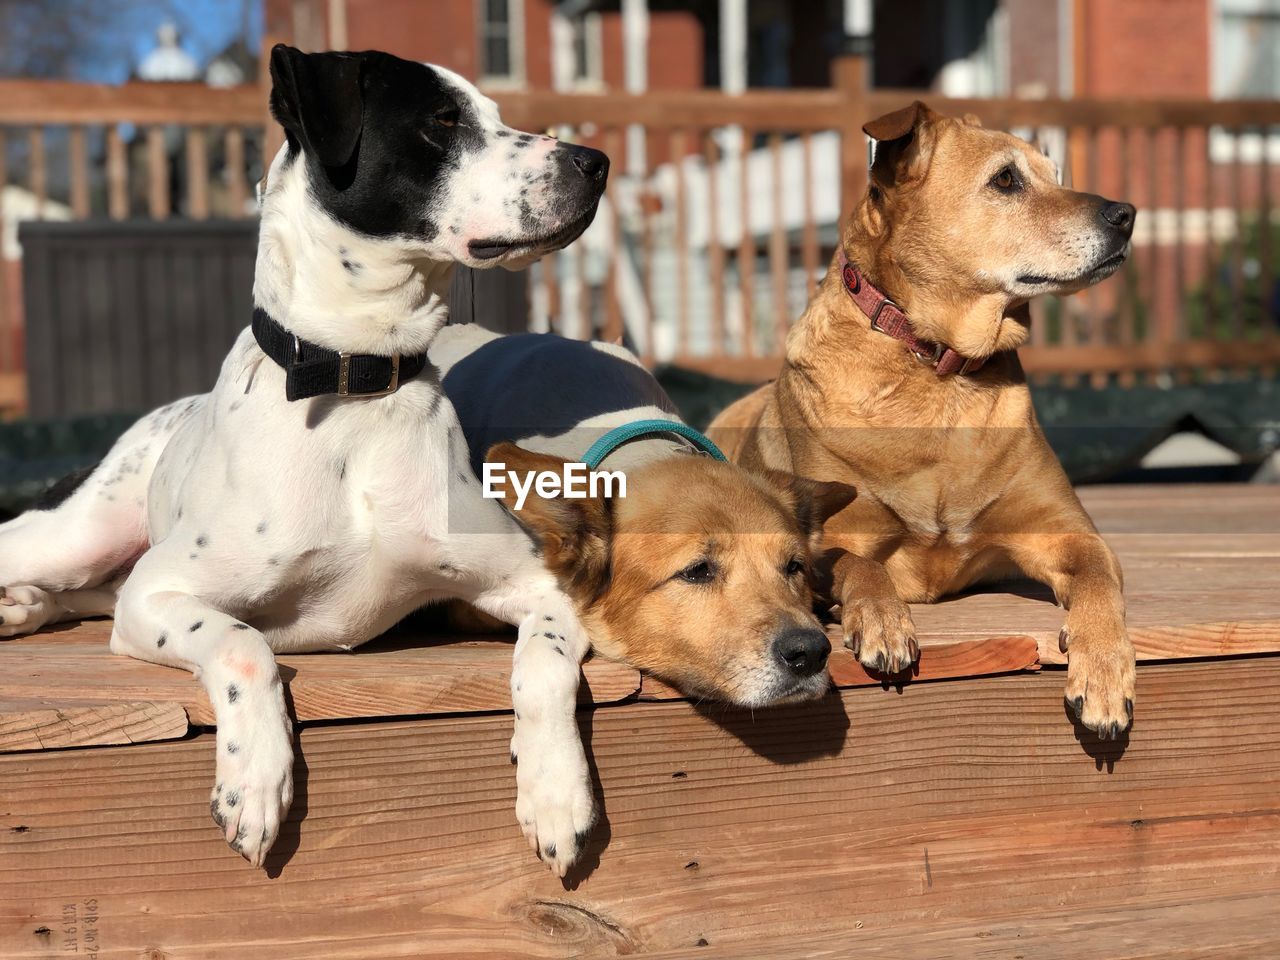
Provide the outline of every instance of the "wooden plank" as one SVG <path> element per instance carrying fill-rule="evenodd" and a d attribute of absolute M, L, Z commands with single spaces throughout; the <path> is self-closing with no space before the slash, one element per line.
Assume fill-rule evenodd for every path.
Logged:
<path fill-rule="evenodd" d="M 149 213 L 152 219 L 167 219 L 171 211 L 170 185 L 169 180 L 170 175 L 169 160 L 165 143 L 165 129 L 161 127 L 150 127 L 146 133 Z"/>
<path fill-rule="evenodd" d="M 1238 127 L 1225 132 L 1231 137 L 1231 153 L 1232 161 L 1229 167 L 1230 186 L 1229 190 L 1232 218 L 1233 235 L 1230 246 L 1229 259 L 1230 263 L 1231 309 L 1228 328 L 1232 337 L 1238 339 L 1246 334 L 1246 312 L 1244 299 L 1245 215 L 1242 193 L 1242 179 L 1241 138 L 1244 132 Z M 1259 234 L 1270 231 L 1272 225 L 1266 224 Z M 1264 140 L 1262 152 L 1270 148 Z"/>
<path fill-rule="evenodd" d="M 1072 127 L 1124 126 L 1151 128 L 1164 127 L 1251 126 L 1280 123 L 1280 100 L 1230 100 L 1151 98 L 1120 99 L 1098 98 L 1061 99 L 1017 99 L 951 98 L 928 96 L 929 105 L 939 113 L 952 116 L 974 113 L 988 126 L 1004 128 L 1042 125 Z M 866 119 L 901 108 L 920 96 L 919 90 L 877 89 L 867 91 Z"/>
<path fill-rule="evenodd" d="M 303 729 L 294 808 L 264 876 L 229 853 L 206 816 L 215 745 L 208 734 L 176 743 L 0 758 L 0 954 L 18 959 L 64 950 L 65 926 L 75 926 L 80 951 L 91 928 L 104 960 L 142 955 L 299 958 L 641 955 L 708 944 L 733 956 L 761 956 L 764 943 L 912 934 L 918 928 L 1016 923 L 1055 914 L 1086 922 L 1124 909 L 1277 895 L 1280 841 L 1280 658 L 1141 669 L 1138 721 L 1128 742 L 1100 744 L 1065 720 L 1058 677 L 1021 676 L 909 687 L 901 694 L 855 689 L 800 708 L 703 714 L 689 704 L 637 704 L 582 714 L 607 814 L 582 870 L 563 885 L 534 860 L 514 823 L 508 718 L 485 716 Z M 983 956 L 921 951 L 914 956 Z"/>
<path fill-rule="evenodd" d="M 1272 172 L 1269 150 L 1264 147 L 1261 151 L 1260 161 L 1258 166 L 1259 186 L 1259 196 L 1257 216 L 1259 225 L 1272 225 L 1272 185 L 1271 180 Z M 1260 290 L 1274 290 L 1275 265 L 1273 259 L 1273 238 L 1271 229 L 1259 229 Z M 1259 321 L 1263 329 L 1263 336 L 1274 341 L 1280 339 L 1280 331 L 1272 324 L 1266 324 L 1260 316 Z M 1263 144 L 1271 143 L 1272 130 L 1263 126 Z M 1264 375 L 1275 378 L 1274 364 L 1271 369 L 1265 370 Z"/>
<path fill-rule="evenodd" d="M 1077 491 L 1083 504 L 1102 533 L 1184 537 L 1189 534 L 1197 538 L 1167 545 L 1175 556 L 1190 550 L 1206 536 L 1221 534 L 1243 535 L 1233 552 L 1251 556 L 1258 548 L 1258 538 L 1265 538 L 1274 546 L 1274 536 L 1280 533 L 1280 488 L 1267 485 L 1230 484 L 1180 484 L 1134 485 L 1087 485 Z"/>
<path fill-rule="evenodd" d="M 678 351 L 684 352 L 688 349 L 689 329 L 689 280 L 687 220 L 687 201 L 684 166 L 688 153 L 687 131 L 679 129 L 672 132 L 668 140 L 668 158 L 675 172 L 674 221 L 673 229 L 676 266 L 676 323 Z"/>
<path fill-rule="evenodd" d="M 1280 651 L 1280 557 L 1210 556 L 1173 557 L 1163 550 L 1147 554 L 1126 551 L 1123 538 L 1107 538 L 1117 550 L 1124 571 L 1128 628 L 1141 660 L 1254 654 Z M 1048 589 L 1029 582 L 994 585 L 986 590 L 928 605 L 912 605 L 918 638 L 974 639 L 1018 633 L 1035 638 L 1043 663 L 1066 662 L 1058 650 L 1058 636 L 1065 613 L 1055 605 Z"/>
<path fill-rule="evenodd" d="M 801 135 L 803 163 L 803 198 L 804 220 L 802 232 L 802 260 L 806 281 L 806 297 L 811 300 L 817 290 L 818 278 L 819 247 L 816 218 L 814 210 L 814 177 L 812 157 L 812 136 L 807 132 Z"/>
<path fill-rule="evenodd" d="M 920 659 L 907 682 L 983 676 L 1039 670 L 1040 658 L 1036 640 L 1028 636 L 988 637 L 957 640 L 931 635 L 920 639 Z M 837 624 L 827 628 L 832 647 L 829 665 L 833 683 L 838 688 L 885 685 L 885 676 L 867 672 L 843 643 L 842 628 Z M 682 692 L 653 676 L 644 675 L 639 696 L 643 700 L 667 700 L 685 698 Z"/>
<path fill-rule="evenodd" d="M 186 131 L 187 208 L 187 215 L 194 219 L 207 219 L 209 215 L 209 171 L 206 130 L 198 127 L 188 127 Z"/>
<path fill-rule="evenodd" d="M 511 641 L 484 640 L 426 645 L 384 640 L 351 654 L 283 655 L 277 658 L 299 722 L 311 720 L 510 710 Z M 87 621 L 73 628 L 9 640 L 0 649 L 7 669 L 0 676 L 0 698 L 57 702 L 151 702 L 181 706 L 196 725 L 214 725 L 213 711 L 200 684 L 185 671 L 112 655 L 107 647 L 110 621 Z M 597 658 L 586 662 L 580 700 L 602 704 L 630 697 L 639 689 L 639 675 L 632 667 Z"/>
<path fill-rule="evenodd" d="M 618 289 L 618 279 L 620 260 L 625 250 L 622 227 L 622 209 L 619 202 L 616 177 L 607 183 L 606 188 L 610 220 L 607 247 L 608 255 L 605 289 L 605 309 L 606 319 L 602 337 L 607 342 L 622 343 L 627 333 L 619 304 Z M 610 127 L 605 134 L 605 153 L 612 158 L 622 156 L 622 133 L 617 127 Z"/>
<path fill-rule="evenodd" d="M 1089 374 L 1099 371 L 1151 370 L 1181 368 L 1263 367 L 1280 363 L 1280 336 L 1254 342 L 1197 340 L 1169 342 L 1144 342 L 1131 345 L 1110 345 L 1102 344 L 1027 346 L 1018 351 L 1021 364 L 1028 375 L 1084 373 Z M 777 377 L 782 365 L 782 357 L 721 357 L 679 356 L 672 361 L 677 365 L 727 379 L 758 384 Z"/>
<path fill-rule="evenodd" d="M 1174 273 L 1176 278 L 1174 312 L 1174 324 L 1178 339 L 1185 339 L 1188 335 L 1187 306 L 1187 292 L 1191 286 L 1185 273 L 1186 255 L 1185 221 L 1186 211 L 1186 136 L 1184 128 L 1177 128 L 1175 132 L 1172 180 L 1173 184 L 1174 230 Z M 1268 236 L 1270 231 L 1263 231 L 1263 236 Z"/>
<path fill-rule="evenodd" d="M 0 245 L 0 370 L 7 374 L 16 364 L 19 313 L 10 288 L 10 278 L 13 274 L 10 269 L 10 262 Z M 7 130 L 0 126 L 0 223 L 7 222 L 5 202 L 9 180 L 9 142 Z M 5 406 L 0 403 L 0 410 Z"/>
<path fill-rule="evenodd" d="M 25 373 L 7 372 L 0 372 L 0 411 L 13 412 L 26 409 L 27 404 L 27 379 Z"/>
<path fill-rule="evenodd" d="M 88 181 L 89 173 L 86 133 L 84 126 L 72 126 L 68 132 L 68 157 L 71 205 L 73 214 L 76 219 L 87 219 L 90 215 L 90 202 Z"/>
<path fill-rule="evenodd" d="M 178 703 L 134 702 L 74 702 L 62 700 L 0 698 L 0 753 L 175 739 L 186 735 L 189 729 L 186 711 Z"/>
<path fill-rule="evenodd" d="M 41 125 L 35 125 L 28 130 L 28 166 L 29 186 L 34 199 L 36 219 L 43 218 L 48 195 L 48 176 L 45 137 L 45 128 Z"/>
<path fill-rule="evenodd" d="M 0 79 L 0 124 L 112 124 L 125 122 L 143 125 L 160 124 L 227 124 L 258 125 L 265 105 L 260 87 L 248 85 L 226 88 L 212 88 L 203 83 L 135 82 L 117 85 L 26 79 Z"/>
<path fill-rule="evenodd" d="M 860 127 L 867 121 L 889 111 L 877 109 L 870 90 L 869 64 L 861 57 L 842 57 L 832 64 L 833 83 L 839 91 L 841 102 L 838 115 L 841 155 L 839 204 L 841 235 L 847 218 L 851 217 L 867 186 L 867 138 Z M 918 97 L 913 96 L 897 105 L 905 106 Z"/>
<path fill-rule="evenodd" d="M 487 90 L 498 103 L 506 122 L 525 129 L 541 129 L 559 124 L 639 124 L 658 130 L 740 124 L 761 129 L 815 131 L 840 128 L 845 115 L 855 127 L 878 115 L 906 106 L 921 95 L 919 90 L 865 89 L 865 61 L 849 56 L 833 64 L 836 88 L 756 91 L 726 96 L 714 90 L 648 91 L 642 95 L 613 93 L 563 95 L 550 91 Z M 1116 126 L 1161 127 L 1249 126 L 1280 123 L 1280 102 L 1273 100 L 1226 100 L 1152 98 L 1130 99 L 1020 99 L 952 98 L 928 95 L 929 106 L 948 116 L 976 113 L 988 126 L 1005 128 L 1042 126 L 1085 127 Z M 846 213 L 851 204 L 841 203 Z M 856 88 L 856 98 L 847 94 Z"/>
<path fill-rule="evenodd" d="M 771 352 L 776 355 L 783 355 L 787 331 L 790 325 L 790 312 L 788 304 L 787 291 L 789 271 L 789 242 L 784 223 L 784 200 L 782 186 L 782 135 L 773 131 L 768 138 L 772 187 L 770 212 L 771 225 L 768 249 L 771 276 L 773 321 L 772 328 Z"/>
<path fill-rule="evenodd" d="M 117 125 L 108 125 L 106 133 L 107 157 L 108 212 L 111 219 L 122 220 L 129 217 L 128 170 L 125 146 Z"/>
<path fill-rule="evenodd" d="M 862 921 L 853 920 L 852 928 L 827 936 L 768 941 L 759 950 L 773 960 L 900 960 L 1012 960 L 1017 957 L 1038 960 L 1079 960 L 1082 956 L 1114 960 L 1251 960 L 1268 955 L 1280 941 L 1280 896 L 1269 893 L 1205 899 L 1087 911 L 972 922 L 940 924 L 914 924 L 908 929 L 871 933 L 864 932 Z M 711 944 L 645 954 L 651 960 L 739 960 L 742 948 L 738 943 L 725 947 Z"/>
<path fill-rule="evenodd" d="M 710 328 L 712 339 L 710 353 L 714 356 L 723 356 L 726 348 L 725 298 L 725 254 L 721 232 L 720 175 L 720 152 L 711 131 L 704 131 L 704 159 L 707 176 L 708 257 L 710 277 L 710 303 L 711 307 Z"/>
<path fill-rule="evenodd" d="M 739 194 L 741 230 L 737 257 L 741 305 L 741 351 L 748 359 L 756 354 L 754 308 L 754 281 L 756 253 L 755 239 L 752 231 L 750 210 L 753 193 L 750 182 L 749 152 L 755 131 L 742 128 L 739 161 L 740 190 Z"/>
<path fill-rule="evenodd" d="M 840 111 L 847 108 L 836 91 L 829 89 L 758 90 L 727 96 L 715 90 L 651 90 L 641 94 L 611 93 L 566 95 L 544 90 L 517 91 L 497 90 L 485 91 L 498 102 L 504 121 L 519 129 L 538 130 L 554 126 L 593 124 L 598 126 L 638 124 L 656 130 L 669 130 L 744 125 L 767 129 L 824 130 L 838 127 Z"/>

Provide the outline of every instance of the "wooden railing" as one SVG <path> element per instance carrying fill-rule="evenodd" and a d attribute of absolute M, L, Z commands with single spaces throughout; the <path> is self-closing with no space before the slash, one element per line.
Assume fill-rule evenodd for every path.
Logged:
<path fill-rule="evenodd" d="M 615 251 L 627 247 L 646 294 L 641 323 L 626 330 L 645 356 L 732 377 L 756 381 L 777 373 L 786 328 L 799 314 L 830 259 L 839 221 L 865 189 L 868 153 L 861 123 L 921 96 L 944 115 L 976 114 L 989 127 L 1008 129 L 1044 144 L 1074 188 L 1136 203 L 1140 210 L 1132 260 L 1114 279 L 1073 298 L 1034 302 L 1032 342 L 1021 353 L 1031 374 L 1101 382 L 1204 371 L 1280 365 L 1280 290 L 1277 286 L 1280 230 L 1271 202 L 1280 186 L 1274 157 L 1280 156 L 1280 101 L 951 100 L 911 91 L 866 90 L 861 63 L 853 59 L 839 63 L 834 89 L 748 93 L 732 99 L 710 91 L 566 96 L 536 92 L 500 96 L 504 116 L 520 127 L 547 128 L 606 147 L 618 170 L 625 157 L 619 148 L 628 124 L 643 126 L 648 142 L 639 195 L 617 223 L 592 228 L 609 269 L 594 285 L 583 277 L 584 252 L 570 249 L 534 272 L 548 292 L 533 302 L 547 304 L 565 332 L 609 336 L 620 333 L 617 272 L 629 266 Z M 604 304 L 575 325 L 556 288 L 567 280 L 577 288 L 573 299 Z M 692 247 L 689 224 L 696 214 L 711 222 L 729 217 L 737 229 L 707 231 L 705 246 Z M 667 228 L 674 267 L 665 270 L 655 235 Z M 736 127 L 748 148 L 728 155 L 721 145 Z M 609 195 L 617 208 L 625 181 L 616 176 Z M 837 216 L 822 214 L 838 195 Z"/>
<path fill-rule="evenodd" d="M 531 269 L 532 326 L 578 336 L 625 337 L 649 362 L 673 362 L 748 381 L 776 373 L 786 333 L 829 263 L 840 220 L 865 188 L 867 148 L 861 124 L 921 94 L 866 89 L 864 63 L 852 58 L 839 62 L 830 89 L 749 92 L 736 97 L 708 91 L 619 94 L 494 93 L 508 123 L 598 145 L 611 155 L 614 173 L 599 218 L 581 241 Z M 1275 226 L 1271 200 L 1280 186 L 1271 155 L 1280 155 L 1280 102 L 1037 100 L 955 100 L 923 95 L 940 113 L 976 113 L 985 123 L 1043 141 L 1073 187 L 1133 202 L 1140 208 L 1134 255 L 1118 276 L 1081 296 L 1034 304 L 1032 341 L 1022 357 L 1030 373 L 1094 380 L 1280 364 Z M 266 114 L 266 90 L 261 84 L 219 91 L 195 84 L 133 84 L 121 87 L 0 80 L 0 183 L 28 188 L 37 214 L 73 217 L 234 217 L 251 215 L 251 183 L 281 135 Z M 13 267 L 0 273 L 0 406 L 4 406 L 3 374 L 22 370 Z"/>

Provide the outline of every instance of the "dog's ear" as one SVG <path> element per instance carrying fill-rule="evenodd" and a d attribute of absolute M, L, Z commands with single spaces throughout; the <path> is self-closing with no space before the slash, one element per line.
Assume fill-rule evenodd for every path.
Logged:
<path fill-rule="evenodd" d="M 343 53 L 307 54 L 285 44 L 277 44 L 272 49 L 270 59 L 271 90 L 270 107 L 273 117 L 282 125 L 293 144 L 301 146 L 316 157 L 324 167 L 341 167 L 348 163 L 354 153 L 362 132 L 364 108 L 361 80 L 361 58 Z"/>
<path fill-rule="evenodd" d="M 918 126 L 930 119 L 936 118 L 936 114 L 922 101 L 917 100 L 908 106 L 884 115 L 865 124 L 862 129 L 866 135 L 879 142 L 898 140 L 912 134 Z"/>
<path fill-rule="evenodd" d="M 873 178 L 880 187 L 891 187 L 899 183 L 920 178 L 927 168 L 932 153 L 937 123 L 942 117 L 918 99 L 909 106 L 885 115 L 864 125 L 863 132 L 877 142 L 872 170 Z"/>
<path fill-rule="evenodd" d="M 775 470 L 764 470 L 763 474 L 770 484 L 782 492 L 786 501 L 791 505 L 803 533 L 814 548 L 821 541 L 823 526 L 828 519 L 838 513 L 856 499 L 856 489 L 851 485 L 836 481 L 818 481 Z"/>
<path fill-rule="evenodd" d="M 532 452 L 507 441 L 493 446 L 486 455 L 486 462 L 504 465 L 502 469 L 516 473 L 522 488 L 529 483 L 523 504 L 517 510 L 518 494 L 509 478 L 501 487 L 501 500 L 511 515 L 539 541 L 545 563 L 567 593 L 585 607 L 603 592 L 609 581 L 612 513 L 608 499 L 596 497 L 574 498 L 540 496 L 532 479 L 539 472 L 550 471 L 562 476 L 567 461 L 556 456 Z"/>

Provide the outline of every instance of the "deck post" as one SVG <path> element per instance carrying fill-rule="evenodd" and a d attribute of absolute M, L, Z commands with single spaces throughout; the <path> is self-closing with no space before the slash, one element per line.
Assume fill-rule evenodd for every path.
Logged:
<path fill-rule="evenodd" d="M 833 63 L 833 83 L 840 95 L 839 126 L 841 145 L 840 211 L 843 216 L 849 216 L 866 187 L 867 167 L 866 139 L 861 129 L 862 125 L 872 118 L 867 114 L 868 63 L 866 57 L 850 55 L 838 58 Z"/>

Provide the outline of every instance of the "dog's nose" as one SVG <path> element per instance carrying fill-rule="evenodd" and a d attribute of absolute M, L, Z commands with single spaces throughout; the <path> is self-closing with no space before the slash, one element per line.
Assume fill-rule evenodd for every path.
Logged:
<path fill-rule="evenodd" d="M 1132 204 L 1113 202 L 1108 202 L 1100 209 L 1100 216 L 1112 227 L 1121 233 L 1127 238 L 1132 235 L 1136 213 L 1136 209 Z"/>
<path fill-rule="evenodd" d="M 825 667 L 831 648 L 828 638 L 822 631 L 812 628 L 790 628 L 780 635 L 773 641 L 773 650 L 775 657 L 783 663 L 791 672 L 800 677 L 807 677 L 819 673 Z"/>
<path fill-rule="evenodd" d="M 609 163 L 607 156 L 601 152 L 587 147 L 574 147 L 571 159 L 573 165 L 587 180 L 599 180 L 607 173 Z"/>

